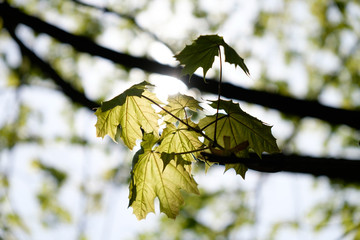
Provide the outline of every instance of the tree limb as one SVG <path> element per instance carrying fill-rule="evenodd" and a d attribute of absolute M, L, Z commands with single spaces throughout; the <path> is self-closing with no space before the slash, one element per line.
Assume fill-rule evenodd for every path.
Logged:
<path fill-rule="evenodd" d="M 263 154 L 261 159 L 255 154 L 250 154 L 250 158 L 238 158 L 233 156 L 229 157 L 219 156 L 203 152 L 202 155 L 211 162 L 216 162 L 221 165 L 238 163 L 242 163 L 250 169 L 261 172 L 266 172 L 271 173 L 284 171 L 285 172 L 310 174 L 314 176 L 325 176 L 331 179 L 338 180 L 342 180 L 348 182 L 360 183 L 360 160 L 353 160 L 338 158 L 329 158 L 323 157 L 323 158 L 307 156 L 302 156 L 293 154 L 289 155 L 283 154 Z"/>
<path fill-rule="evenodd" d="M 52 68 L 50 64 L 49 64 L 43 60 L 27 47 L 25 45 L 16 35 L 13 26 L 7 24 L 7 21 L 4 21 L 4 24 L 9 33 L 18 45 L 23 55 L 27 56 L 30 59 L 31 63 L 40 68 L 42 72 L 47 74 L 51 78 L 52 78 L 56 85 L 60 88 L 62 92 L 74 102 L 86 107 L 91 110 L 94 108 L 99 106 L 99 104 L 87 98 L 84 93 L 77 90 L 70 84 L 66 81 Z"/>
<path fill-rule="evenodd" d="M 45 33 L 63 43 L 69 44 L 79 51 L 93 55 L 102 57 L 129 68 L 138 68 L 151 73 L 156 73 L 175 77 L 179 78 L 181 69 L 180 67 L 173 67 L 161 64 L 155 61 L 144 58 L 136 57 L 109 49 L 98 45 L 88 38 L 82 36 L 78 36 L 65 31 L 53 25 L 47 23 L 36 17 L 28 15 L 10 6 L 6 3 L 0 3 L 0 14 L 7 21 L 11 21 L 14 25 L 21 24 L 27 25 L 35 31 L 41 33 Z M 360 129 L 360 111 L 342 109 L 325 106 L 316 101 L 310 100 L 303 100 L 262 91 L 253 90 L 247 89 L 227 83 L 223 83 L 222 88 L 224 97 L 230 98 L 257 104 L 289 114 L 301 117 L 312 117 L 317 118 L 335 125 L 344 124 L 356 129 Z M 201 92 L 217 93 L 217 81 L 213 79 L 207 79 L 207 84 L 203 81 L 201 77 L 193 76 L 191 83 L 186 76 L 180 78 L 189 88 L 193 87 L 198 88 Z"/>

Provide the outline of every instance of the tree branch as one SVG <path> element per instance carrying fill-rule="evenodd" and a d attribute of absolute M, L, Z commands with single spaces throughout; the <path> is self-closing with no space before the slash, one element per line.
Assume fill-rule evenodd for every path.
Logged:
<path fill-rule="evenodd" d="M 86 107 L 91 110 L 94 108 L 99 106 L 99 104 L 87 98 L 84 93 L 77 90 L 70 84 L 61 77 L 51 66 L 51 65 L 44 61 L 39 57 L 32 51 L 19 39 L 15 33 L 14 28 L 11 24 L 7 24 L 7 21 L 4 21 L 4 24 L 9 33 L 18 45 L 23 55 L 27 56 L 31 61 L 31 63 L 40 68 L 42 72 L 46 73 L 50 78 L 52 78 L 56 85 L 60 88 L 62 92 L 74 102 Z"/>
<path fill-rule="evenodd" d="M 221 165 L 238 163 L 242 163 L 250 169 L 261 172 L 266 172 L 271 173 L 284 171 L 285 172 L 310 174 L 314 176 L 324 176 L 336 180 L 342 180 L 348 182 L 360 183 L 360 160 L 354 160 L 335 158 L 328 158 L 324 157 L 322 158 L 306 156 L 279 154 L 263 154 L 261 159 L 255 154 L 250 154 L 250 158 L 238 158 L 233 156 L 229 157 L 222 157 L 203 152 L 202 154 L 211 162 L 216 162 Z"/>
<path fill-rule="evenodd" d="M 7 21 L 11 21 L 14 25 L 21 24 L 27 25 L 35 31 L 41 33 L 45 33 L 63 43 L 69 44 L 79 51 L 104 58 L 129 68 L 138 68 L 151 73 L 156 73 L 175 77 L 179 78 L 180 74 L 181 68 L 164 65 L 146 58 L 135 57 L 127 54 L 117 52 L 113 50 L 98 45 L 88 38 L 72 34 L 45 22 L 36 17 L 28 15 L 10 6 L 6 3 L 0 3 L 0 14 Z M 317 118 L 335 125 L 344 124 L 356 129 L 360 129 L 360 111 L 354 111 L 324 106 L 317 101 L 309 100 L 301 100 L 289 97 L 262 91 L 246 89 L 227 83 L 222 83 L 223 97 L 230 98 L 257 104 L 289 114 L 301 117 L 312 117 Z M 201 92 L 217 93 L 217 81 L 213 79 L 207 79 L 207 84 L 203 81 L 201 77 L 193 76 L 191 83 L 186 76 L 180 78 L 189 88 L 193 87 L 198 88 Z"/>

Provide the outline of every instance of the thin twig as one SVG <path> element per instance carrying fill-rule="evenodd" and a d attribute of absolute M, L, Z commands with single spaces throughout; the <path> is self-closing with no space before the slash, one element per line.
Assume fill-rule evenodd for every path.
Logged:
<path fill-rule="evenodd" d="M 175 155 L 190 154 L 191 153 L 203 151 L 209 149 L 209 147 L 203 147 L 205 148 L 201 148 L 188 151 L 184 152 L 182 152 L 172 153 Z M 156 152 L 159 153 L 161 152 Z"/>
<path fill-rule="evenodd" d="M 139 24 L 134 17 L 128 14 L 121 13 L 113 10 L 107 7 L 101 7 L 97 6 L 87 3 L 77 0 L 72 0 L 73 2 L 83 6 L 86 7 L 95 9 L 104 13 L 108 13 L 116 15 L 118 17 L 126 19 L 135 25 L 140 31 L 144 32 L 150 36 L 155 40 L 161 43 L 167 47 L 170 51 L 174 53 L 174 51 L 171 46 L 162 40 L 154 33 L 146 29 Z"/>
<path fill-rule="evenodd" d="M 217 144 L 216 133 L 217 135 L 217 125 L 219 109 L 220 105 L 221 91 L 222 75 L 222 63 L 221 50 L 219 45 L 218 47 L 219 52 L 220 66 L 220 74 L 218 88 L 218 100 L 217 105 L 216 118 L 215 123 L 214 140 L 214 144 Z"/>

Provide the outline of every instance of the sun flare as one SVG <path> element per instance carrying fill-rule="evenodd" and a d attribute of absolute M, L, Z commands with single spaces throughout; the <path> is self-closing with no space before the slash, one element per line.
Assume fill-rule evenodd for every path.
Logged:
<path fill-rule="evenodd" d="M 154 75 L 154 76 L 150 78 L 150 82 L 155 85 L 155 87 L 154 92 L 161 101 L 166 101 L 169 95 L 173 95 L 179 93 L 185 93 L 187 90 L 187 86 L 181 81 L 176 78 L 167 76 L 158 75 Z"/>

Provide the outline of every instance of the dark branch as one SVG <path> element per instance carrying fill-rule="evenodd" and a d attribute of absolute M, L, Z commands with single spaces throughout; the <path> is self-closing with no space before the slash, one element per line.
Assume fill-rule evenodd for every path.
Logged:
<path fill-rule="evenodd" d="M 79 51 L 93 55 L 102 57 L 129 68 L 139 68 L 147 72 L 167 75 L 179 78 L 181 68 L 168 66 L 145 58 L 136 57 L 109 49 L 98 45 L 88 38 L 71 34 L 63 30 L 45 22 L 33 16 L 30 16 L 12 7 L 5 3 L 0 3 L 0 15 L 8 21 L 12 21 L 14 25 L 21 24 L 25 24 L 37 32 L 47 34 L 61 42 L 69 44 Z M 228 83 L 223 83 L 222 88 L 224 97 L 230 98 L 257 104 L 270 108 L 279 110 L 281 112 L 302 117 L 314 117 L 333 124 L 344 124 L 357 129 L 360 129 L 360 111 L 354 111 L 329 107 L 322 105 L 317 101 L 306 100 L 302 100 L 262 91 L 245 89 Z M 180 79 L 189 87 L 193 87 L 198 88 L 201 92 L 217 93 L 217 81 L 213 79 L 207 79 L 208 84 L 205 84 L 201 77 L 193 76 L 191 83 L 186 76 Z"/>
<path fill-rule="evenodd" d="M 126 54 L 117 52 L 108 48 L 103 47 L 95 43 L 90 39 L 86 37 L 74 35 L 48 23 L 43 21 L 38 18 L 28 15 L 4 3 L 0 3 L 0 15 L 9 22 L 11 21 L 14 25 L 23 24 L 33 29 L 35 32 L 47 34 L 60 42 L 68 44 L 75 48 L 77 50 L 81 52 L 87 53 L 93 56 L 98 56 L 122 65 L 128 68 L 139 68 L 145 71 L 174 76 L 178 76 L 181 70 L 149 60 L 145 58 L 136 57 Z"/>
<path fill-rule="evenodd" d="M 12 25 L 8 25 L 6 20 L 4 24 L 9 33 L 18 45 L 23 55 L 28 57 L 30 59 L 31 63 L 40 68 L 42 72 L 46 73 L 50 78 L 52 78 L 56 85 L 60 87 L 61 91 L 75 103 L 77 103 L 90 109 L 91 110 L 94 108 L 99 106 L 99 104 L 87 98 L 84 93 L 77 90 L 70 84 L 63 79 L 49 64 L 44 61 L 39 57 L 32 51 L 27 47 L 25 45 L 17 36 Z"/>
<path fill-rule="evenodd" d="M 217 162 L 221 165 L 235 163 L 242 163 L 250 169 L 262 172 L 267 172 L 271 173 L 284 171 L 285 172 L 310 174 L 314 176 L 325 176 L 331 179 L 338 180 L 342 180 L 348 182 L 360 183 L 360 161 L 358 160 L 341 159 L 333 158 L 321 158 L 315 157 L 294 155 L 276 154 L 262 155 L 262 160 L 255 154 L 251 154 L 249 158 L 221 157 L 205 153 L 201 153 L 212 162 Z"/>

